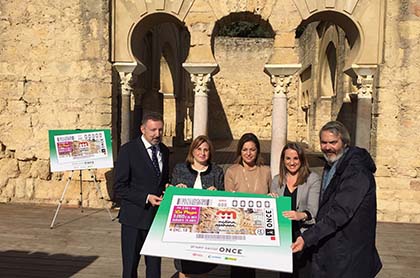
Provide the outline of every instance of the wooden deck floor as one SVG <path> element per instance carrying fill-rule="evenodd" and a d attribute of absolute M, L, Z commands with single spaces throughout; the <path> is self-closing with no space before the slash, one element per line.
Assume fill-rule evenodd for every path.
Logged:
<path fill-rule="evenodd" d="M 65 207 L 60 210 L 54 230 L 49 228 L 55 208 L 42 206 L 11 204 L 0 204 L 0 277 L 12 278 L 23 277 L 55 278 L 74 277 L 92 278 L 97 277 L 120 277 L 121 269 L 120 240 L 120 226 L 118 222 L 111 222 L 106 210 L 86 210 L 82 213 L 79 209 Z M 384 266 L 378 277 L 385 278 L 399 278 L 420 277 L 420 225 L 379 223 L 377 234 L 377 244 Z M 164 259 L 162 267 L 162 278 L 169 278 L 174 274 L 175 270 L 171 259 Z M 209 277 L 228 277 L 228 267 L 217 267 Z M 258 272 L 258 277 L 264 278 L 276 277 L 272 272 Z M 144 268 L 141 263 L 139 274 L 143 277 Z M 115 216 L 116 211 L 112 211 Z"/>

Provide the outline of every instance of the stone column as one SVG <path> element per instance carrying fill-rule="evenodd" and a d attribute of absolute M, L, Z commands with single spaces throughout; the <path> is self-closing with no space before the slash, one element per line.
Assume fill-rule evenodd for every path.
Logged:
<path fill-rule="evenodd" d="M 134 86 L 138 75 L 142 73 L 146 69 L 144 65 L 133 62 L 118 62 L 113 65 L 119 74 L 120 79 L 121 107 L 121 135 L 120 133 L 121 146 L 130 140 L 130 132 L 131 98 L 134 90 Z"/>
<path fill-rule="evenodd" d="M 208 117 L 208 94 L 209 90 L 208 85 L 211 80 L 211 74 L 217 69 L 218 65 L 210 63 L 184 63 L 183 67 L 190 73 L 191 79 L 194 85 L 194 106 L 193 129 L 193 139 L 200 135 L 207 135 Z"/>
<path fill-rule="evenodd" d="M 265 64 L 265 72 L 269 74 L 271 79 L 271 84 L 273 85 L 272 118 L 271 154 L 270 160 L 270 164 L 272 176 L 277 175 L 279 171 L 280 157 L 281 151 L 287 141 L 287 98 L 288 88 L 291 82 L 291 76 L 301 68 L 301 64 Z"/>
<path fill-rule="evenodd" d="M 200 135 L 207 135 L 208 113 L 208 83 L 211 79 L 211 74 L 191 74 L 191 80 L 194 85 L 194 110 L 193 133 L 193 139 Z"/>
<path fill-rule="evenodd" d="M 377 65 L 359 65 L 353 64 L 352 68 L 357 75 L 357 83 L 358 87 L 357 96 L 357 105 L 356 126 L 355 145 L 364 148 L 368 150 L 370 149 L 371 133 L 372 123 L 372 110 L 373 100 L 372 96 L 373 88 L 374 76 L 377 69 Z"/>

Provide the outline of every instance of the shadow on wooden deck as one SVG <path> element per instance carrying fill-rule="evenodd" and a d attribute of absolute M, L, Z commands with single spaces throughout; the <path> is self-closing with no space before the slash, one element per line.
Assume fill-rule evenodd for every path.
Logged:
<path fill-rule="evenodd" d="M 0 251 L 0 261 L 1 277 L 37 277 L 52 278 L 61 277 L 63 278 L 72 277 L 81 270 L 85 268 L 95 261 L 100 256 L 74 256 L 66 254 L 52 254 L 44 252 L 11 250 Z"/>
<path fill-rule="evenodd" d="M 106 211 L 102 210 L 85 209 L 83 213 L 78 209 L 66 207 L 61 208 L 54 230 L 49 228 L 52 217 L 56 207 L 18 204 L 0 204 L 0 277 L 13 278 L 24 278 L 74 277 L 78 278 L 121 277 L 120 232 L 120 225 L 115 221 L 111 221 Z M 377 278 L 409 278 L 419 277 L 420 269 L 420 224 L 378 223 L 377 232 L 377 246 L 384 266 Z M 171 258 L 163 258 L 162 269 L 162 278 L 169 278 L 176 272 Z M 229 266 L 219 266 L 208 277 L 215 278 L 229 277 Z M 276 277 L 273 272 L 263 271 L 257 271 L 257 278 L 272 278 Z M 143 260 L 139 268 L 139 277 L 144 278 L 144 265 Z M 114 217 L 118 211 L 112 211 Z"/>

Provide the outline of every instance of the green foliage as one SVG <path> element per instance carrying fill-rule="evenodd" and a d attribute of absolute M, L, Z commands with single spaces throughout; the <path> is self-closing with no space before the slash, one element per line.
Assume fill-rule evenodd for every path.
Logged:
<path fill-rule="evenodd" d="M 237 37 L 260 38 L 273 38 L 273 32 L 264 27 L 258 23 L 249 22 L 245 21 L 238 21 L 232 23 L 228 25 L 221 26 L 218 33 L 218 36 Z"/>

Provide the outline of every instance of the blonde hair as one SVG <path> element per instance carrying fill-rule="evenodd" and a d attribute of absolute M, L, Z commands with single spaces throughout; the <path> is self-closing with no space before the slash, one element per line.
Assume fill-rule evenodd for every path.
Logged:
<path fill-rule="evenodd" d="M 206 143 L 208 144 L 209 148 L 209 157 L 207 163 L 210 165 L 213 152 L 213 145 L 208 137 L 204 135 L 201 135 L 194 139 L 189 148 L 189 149 L 186 160 L 187 163 L 192 164 L 194 163 L 193 151 L 198 148 L 201 144 Z"/>

